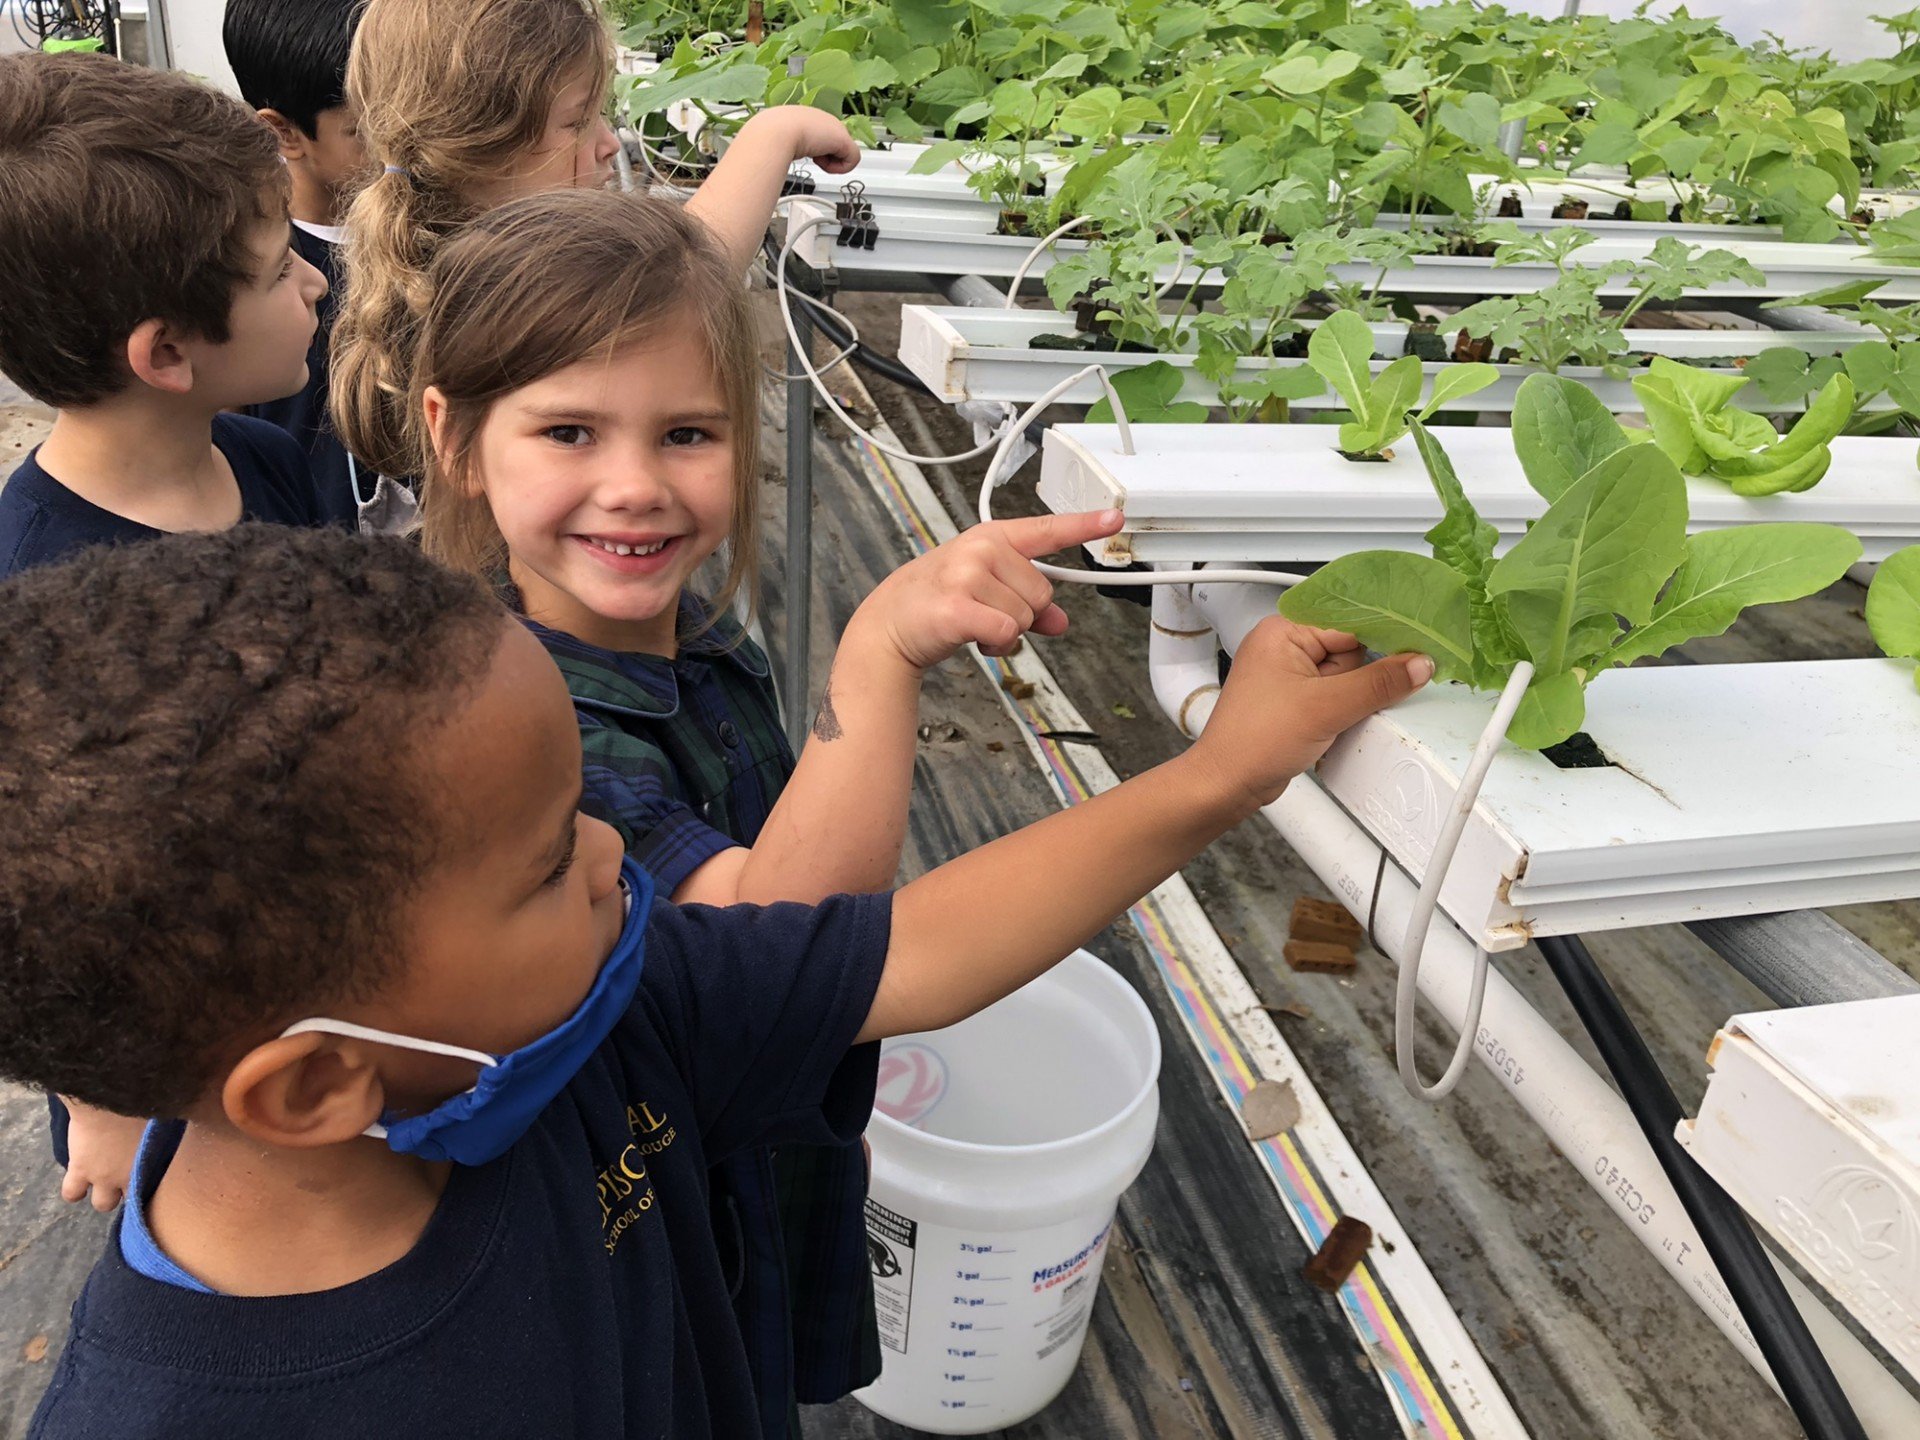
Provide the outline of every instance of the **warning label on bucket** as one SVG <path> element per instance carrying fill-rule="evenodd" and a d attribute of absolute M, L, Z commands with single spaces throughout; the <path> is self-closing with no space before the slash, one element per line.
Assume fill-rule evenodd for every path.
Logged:
<path fill-rule="evenodd" d="M 869 1260 L 873 1275 L 878 1329 L 883 1345 L 902 1354 L 907 1348 L 914 1262 L 918 1223 L 867 1198 L 865 1208 Z"/>

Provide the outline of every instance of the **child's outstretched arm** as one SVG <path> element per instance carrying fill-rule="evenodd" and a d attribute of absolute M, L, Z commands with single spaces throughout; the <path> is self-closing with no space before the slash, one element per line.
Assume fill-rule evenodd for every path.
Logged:
<path fill-rule="evenodd" d="M 1084 942 L 1223 833 L 1280 795 L 1291 778 L 1310 767 L 1346 727 L 1417 690 L 1433 673 L 1427 658 L 1404 653 L 1367 664 L 1355 638 L 1272 618 L 1263 621 L 1241 646 L 1225 688 L 1201 738 L 1187 751 L 1124 784 L 950 862 L 903 888 L 895 899 L 888 959 L 861 1041 L 955 1024 L 1025 984 Z"/>
<path fill-rule="evenodd" d="M 859 147 L 838 118 L 810 106 L 787 105 L 762 110 L 745 123 L 686 207 L 715 233 L 743 275 L 751 265 L 767 229 L 791 164 L 807 158 L 831 174 L 847 173 L 859 162 Z"/>
<path fill-rule="evenodd" d="M 676 903 L 735 904 L 795 900 L 814 903 L 831 894 L 873 892 L 893 885 L 904 839 L 916 748 L 919 696 L 924 672 L 972 642 L 991 654 L 1009 653 L 1023 634 L 1058 635 L 1067 629 L 1067 617 L 1052 601 L 1052 584 L 1031 564 L 1034 558 L 1112 534 L 1122 521 L 1118 510 L 1080 515 L 1051 515 L 978 525 L 897 570 L 872 591 L 848 623 L 836 651 L 819 710 L 794 773 L 751 848 L 727 849 L 706 862 L 673 891 Z"/>

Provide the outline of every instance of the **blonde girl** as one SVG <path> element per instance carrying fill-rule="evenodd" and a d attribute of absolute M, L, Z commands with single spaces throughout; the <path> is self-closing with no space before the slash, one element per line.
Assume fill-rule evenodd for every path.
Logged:
<path fill-rule="evenodd" d="M 372 166 L 348 213 L 345 291 L 333 340 L 332 400 L 336 429 L 361 469 L 410 480 L 423 472 L 404 408 L 428 265 L 448 236 L 477 214 L 514 197 L 552 190 L 603 188 L 612 176 L 619 143 L 606 119 L 615 48 L 595 0 L 370 0 L 355 34 L 345 83 Z M 764 110 L 746 123 L 687 209 L 713 230 L 734 269 L 744 274 L 763 236 L 789 165 L 805 157 L 838 174 L 855 165 L 859 150 L 837 119 L 806 106 Z M 411 507 L 389 482 L 376 501 L 369 475 L 356 482 L 366 524 L 392 524 Z"/>
<path fill-rule="evenodd" d="M 431 268 L 409 409 L 427 468 L 424 545 L 443 562 L 504 581 L 567 678 L 582 725 L 587 803 L 615 826 L 664 894 L 681 903 L 814 901 L 837 892 L 882 890 L 893 882 L 904 838 L 922 673 L 969 642 L 1004 651 L 1024 633 L 1060 634 L 1067 622 L 1029 558 L 1113 532 L 1118 514 L 1013 521 L 979 527 L 890 575 L 848 620 L 808 742 L 796 765 L 782 734 L 765 657 L 723 612 L 732 590 L 751 579 L 755 563 L 757 350 L 735 264 L 705 227 L 665 203 L 600 191 L 521 199 L 487 213 L 445 244 Z M 878 1367 L 862 1215 L 866 1171 L 858 1148 L 785 1150 L 780 1154 L 781 1228 L 738 1172 L 728 1174 L 739 1213 L 740 1317 L 771 1433 L 783 1429 L 782 1396 L 823 1402 L 871 1380 Z M 695 570 L 720 554 L 726 577 L 715 594 L 689 589 Z M 784 1274 L 790 1276 L 792 1327 L 775 1334 Z M 725 1250 L 734 1217 L 717 1220 Z M 790 1359 L 791 1386 L 775 1377 Z"/>

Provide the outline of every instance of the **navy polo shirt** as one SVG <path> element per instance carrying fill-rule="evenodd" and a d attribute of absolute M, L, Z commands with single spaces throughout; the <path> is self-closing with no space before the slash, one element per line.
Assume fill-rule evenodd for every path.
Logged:
<path fill-rule="evenodd" d="M 0 490 L 0 577 L 60 560 L 89 545 L 148 540 L 164 532 L 108 511 L 75 493 L 40 466 L 36 446 Z M 213 417 L 212 442 L 229 464 L 240 490 L 244 520 L 310 527 L 327 523 L 318 506 L 305 456 L 287 433 L 263 421 L 225 413 Z"/>
<path fill-rule="evenodd" d="M 586 808 L 616 826 L 631 855 L 668 896 L 707 860 L 736 845 L 753 845 L 794 769 L 765 656 L 736 621 L 689 594 L 681 598 L 677 625 L 687 638 L 674 658 L 610 651 L 529 621 L 567 680 L 582 730 Z M 737 1232 L 747 1267 L 734 1302 L 762 1398 L 764 1429 L 778 1434 L 790 1395 L 805 1403 L 828 1403 L 876 1379 L 881 1362 L 864 1217 L 868 1169 L 862 1148 L 855 1143 L 835 1147 L 785 1145 L 776 1155 L 741 1155 L 720 1168 L 715 1224 L 725 1236 Z"/>
<path fill-rule="evenodd" d="M 117 1228 L 74 1309 L 73 1330 L 29 1434 L 42 1440 L 192 1436 L 199 1440 L 397 1435 L 417 1440 L 530 1435 L 742 1440 L 761 1434 L 759 1413 L 708 1207 L 708 1167 L 730 1155 L 777 1143 L 844 1144 L 865 1127 L 873 1097 L 878 1047 L 851 1048 L 878 986 L 889 939 L 890 896 L 837 897 L 818 907 L 654 907 L 639 994 L 616 1030 L 506 1156 L 483 1167 L 455 1167 L 433 1219 L 407 1256 L 361 1281 L 321 1293 L 260 1298 L 203 1294 L 136 1273 L 122 1258 Z"/>
<path fill-rule="evenodd" d="M 246 414 L 268 421 L 291 434 L 307 455 L 319 510 L 326 521 L 354 529 L 357 518 L 346 451 L 332 429 L 329 408 L 330 335 L 340 296 L 341 273 L 337 248 L 345 233 L 340 227 L 313 226 L 295 219 L 292 223 L 292 248 L 325 275 L 330 289 L 317 305 L 318 321 L 307 355 L 308 380 L 301 390 L 288 397 L 247 407 Z"/>

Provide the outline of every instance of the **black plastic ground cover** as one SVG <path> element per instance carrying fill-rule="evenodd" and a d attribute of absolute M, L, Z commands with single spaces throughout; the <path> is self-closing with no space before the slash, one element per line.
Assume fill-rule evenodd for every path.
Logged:
<path fill-rule="evenodd" d="M 1743 1212 L 1679 1144 L 1674 1131 L 1682 1118 L 1681 1106 L 1651 1052 L 1580 938 L 1543 936 L 1536 943 L 1608 1067 L 1735 1302 L 1795 1416 L 1812 1440 L 1865 1440 L 1865 1432 Z"/>

